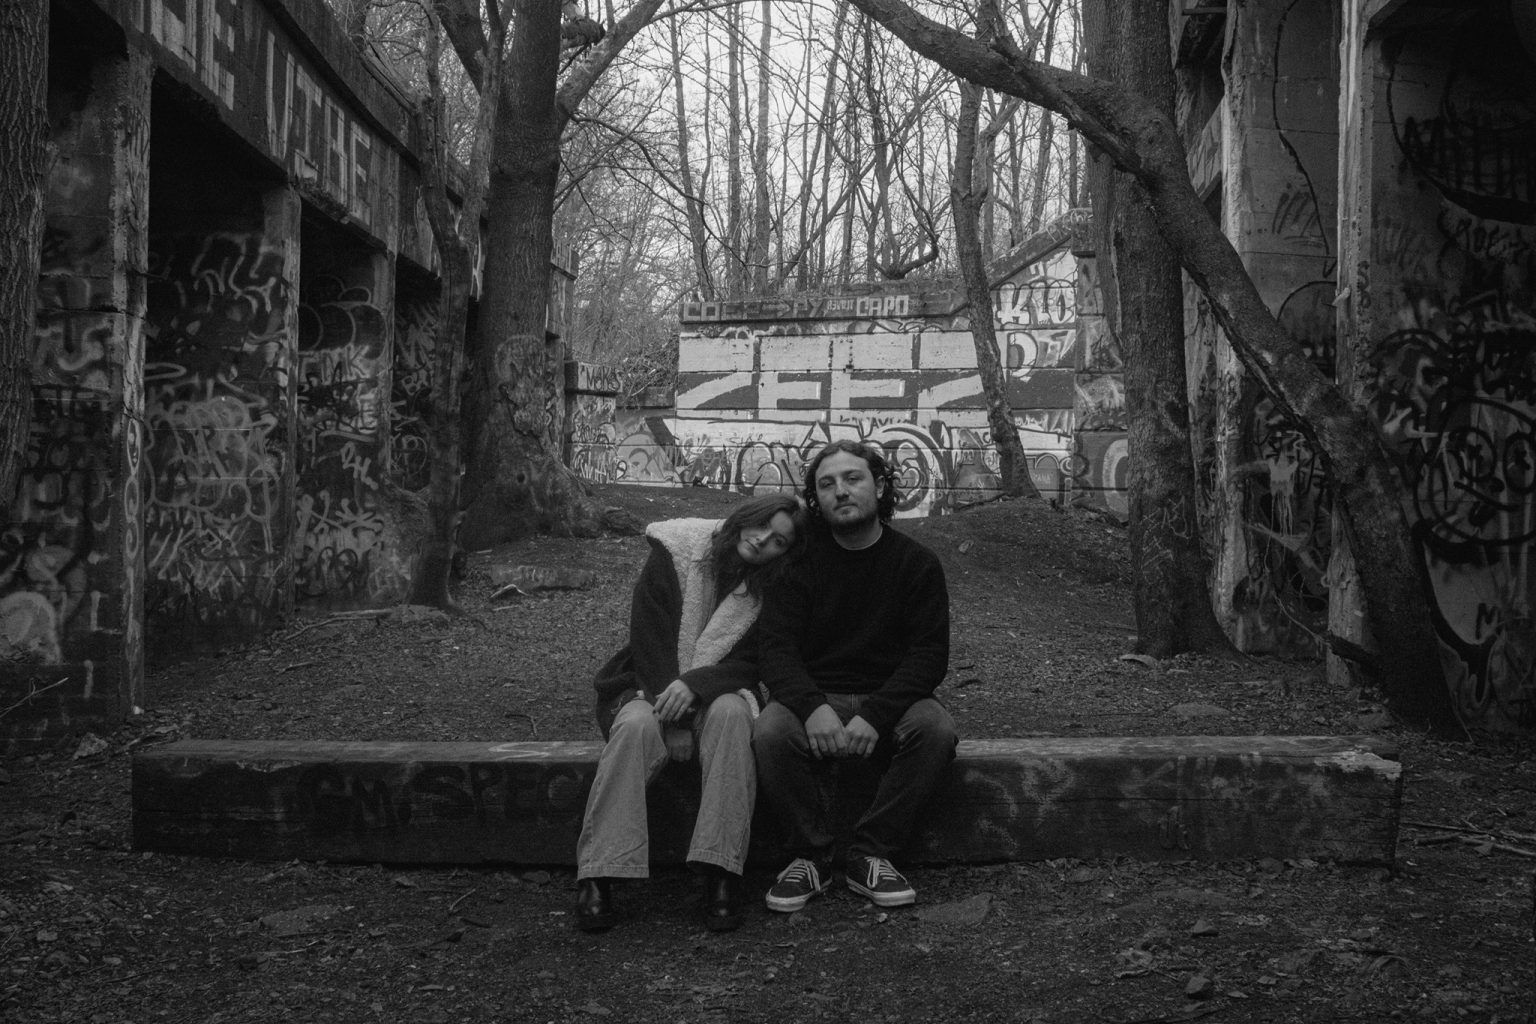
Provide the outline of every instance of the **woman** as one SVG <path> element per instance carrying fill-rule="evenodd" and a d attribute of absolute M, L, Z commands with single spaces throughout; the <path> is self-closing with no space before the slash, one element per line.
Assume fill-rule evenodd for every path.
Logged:
<path fill-rule="evenodd" d="M 704 784 L 687 860 L 705 879 L 704 922 L 712 931 L 734 930 L 740 923 L 740 883 L 757 783 L 750 742 L 758 679 L 755 623 L 764 584 L 787 564 L 786 554 L 803 546 L 808 519 L 795 496 L 778 494 L 745 500 L 723 520 L 677 519 L 653 523 L 645 530 L 652 550 L 633 593 L 628 644 L 596 674 L 597 717 L 606 739 L 588 801 L 577 851 L 578 885 L 575 925 L 583 931 L 600 931 L 614 924 L 612 879 L 649 877 L 646 788 L 668 760 L 690 760 L 696 742 Z"/>

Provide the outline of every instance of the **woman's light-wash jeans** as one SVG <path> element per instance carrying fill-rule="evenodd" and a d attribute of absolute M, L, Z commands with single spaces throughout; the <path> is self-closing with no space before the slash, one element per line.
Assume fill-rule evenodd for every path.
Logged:
<path fill-rule="evenodd" d="M 669 760 L 660 723 L 648 701 L 635 699 L 620 707 L 601 755 L 587 803 L 577 850 L 578 878 L 649 878 L 649 846 L 646 788 Z M 700 712 L 693 727 L 702 771 L 702 794 L 687 859 L 741 874 L 746 855 L 756 790 L 756 774 L 751 745 L 752 711 L 742 697 L 731 692 L 716 699 Z"/>

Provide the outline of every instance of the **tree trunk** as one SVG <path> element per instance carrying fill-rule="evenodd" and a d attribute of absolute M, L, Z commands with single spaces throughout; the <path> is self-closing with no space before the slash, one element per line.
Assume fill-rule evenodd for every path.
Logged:
<path fill-rule="evenodd" d="M 560 161 L 561 123 L 555 108 L 560 38 L 560 0 L 515 0 L 505 86 L 497 116 L 490 182 L 484 277 L 489 284 L 482 298 L 472 369 L 472 395 L 465 400 L 468 416 L 466 502 L 461 538 L 467 549 L 481 548 L 537 531 L 588 536 L 600 532 L 581 481 L 559 461 L 563 367 L 559 342 L 547 335 L 553 214 Z"/>
<path fill-rule="evenodd" d="M 1206 211 L 1190 181 L 1184 150 L 1173 121 L 1140 96 L 1102 81 L 1025 60 L 1005 46 L 990 49 L 958 32 L 918 14 L 899 0 L 851 0 L 915 50 L 976 83 L 1052 108 L 1140 184 L 1162 235 L 1207 301 L 1242 362 L 1328 462 L 1366 592 L 1368 620 L 1376 640 L 1379 678 L 1392 710 L 1402 719 L 1452 735 L 1462 734 L 1444 677 L 1429 613 L 1427 579 L 1406 520 L 1403 484 L 1368 411 L 1352 404 L 1338 387 L 1313 366 L 1299 344 L 1286 333 L 1266 305 L 1234 248 Z"/>
<path fill-rule="evenodd" d="M 1189 426 L 1189 405 L 1183 349 L 1182 283 L 1176 257 L 1159 234 L 1140 183 L 1100 159 L 1088 168 L 1098 237 L 1099 282 L 1107 323 L 1118 341 L 1123 359 L 1130 455 L 1130 534 L 1138 652 L 1162 658 L 1189 651 L 1231 650 L 1214 614 L 1209 591 L 1210 561 L 1202 543 L 1194 497 L 1196 490 Z M 1149 99 L 1172 118 L 1173 81 L 1163 11 L 1152 3 L 1090 0 L 1084 11 L 1091 71 Z"/>
<path fill-rule="evenodd" d="M 654 16 L 662 0 L 639 0 L 559 83 L 560 0 L 515 0 L 505 76 L 495 120 L 484 278 L 478 328 L 469 352 L 470 385 L 464 401 L 465 505 L 460 537 L 466 548 L 484 547 L 536 531 L 593 537 L 607 527 L 633 533 L 634 522 L 611 519 L 589 499 L 586 485 L 559 460 L 564 397 L 562 346 L 547 332 L 553 216 L 560 163 L 560 137 L 574 110 L 629 40 Z M 468 16 L 443 21 L 467 69 L 473 67 L 480 84 L 486 42 Z"/>
<path fill-rule="evenodd" d="M 727 297 L 738 298 L 746 293 L 745 221 L 743 216 L 742 127 L 742 95 L 744 88 L 742 69 L 742 43 L 739 5 L 727 5 L 724 16 L 727 27 L 727 109 L 728 113 L 727 136 L 727 254 L 726 289 Z"/>
<path fill-rule="evenodd" d="M 1006 391 L 1006 380 L 999 355 L 990 282 L 978 231 L 979 214 L 987 196 L 976 187 L 975 155 L 981 88 L 965 81 L 960 81 L 961 102 L 957 121 L 955 159 L 951 181 L 951 195 L 957 256 L 968 301 L 973 342 L 987 406 L 991 436 L 999 454 L 1003 494 L 1039 498 L 1039 492 L 1033 482 Z"/>
<path fill-rule="evenodd" d="M 772 225 L 771 194 L 769 185 L 768 146 L 772 25 L 770 0 L 761 0 L 761 33 L 757 53 L 759 78 L 758 82 L 755 136 L 752 154 L 754 182 L 753 213 L 748 259 L 749 287 L 753 295 L 766 295 L 769 276 L 769 250 Z"/>
<path fill-rule="evenodd" d="M 675 112 L 677 120 L 677 138 L 679 173 L 698 289 L 703 299 L 715 299 L 716 292 L 710 266 L 703 203 L 693 176 L 681 59 L 676 17 L 668 20 L 673 78 Z"/>
<path fill-rule="evenodd" d="M 31 380 L 43 213 L 43 185 L 49 157 L 48 128 L 45 103 L 48 74 L 48 0 L 8 0 L 0 6 L 0 517 L 8 515 L 26 455 L 32 403 Z"/>
<path fill-rule="evenodd" d="M 1033 173 L 1029 215 L 1026 233 L 1040 230 L 1044 223 L 1054 122 L 1053 115 L 1049 109 L 1042 108 L 1039 112 L 1039 136 L 1036 162 Z M 1054 6 L 1049 14 L 1043 42 L 1042 62 L 1049 63 L 1054 41 L 1057 10 Z"/>
<path fill-rule="evenodd" d="M 494 2 L 480 106 L 476 119 L 467 188 L 456 224 L 450 208 L 447 187 L 449 165 L 444 92 L 439 71 L 442 27 L 431 4 L 423 4 L 428 23 L 426 42 L 429 95 L 423 104 L 423 126 L 428 146 L 424 163 L 425 205 L 441 264 L 437 331 L 434 343 L 434 391 L 429 427 L 432 460 L 428 491 L 428 515 L 431 533 L 425 540 L 412 577 L 411 602 L 452 610 L 456 607 L 450 591 L 451 570 L 458 541 L 461 462 L 460 389 L 466 343 L 473 263 L 472 242 L 478 236 L 500 90 L 504 25 Z"/>

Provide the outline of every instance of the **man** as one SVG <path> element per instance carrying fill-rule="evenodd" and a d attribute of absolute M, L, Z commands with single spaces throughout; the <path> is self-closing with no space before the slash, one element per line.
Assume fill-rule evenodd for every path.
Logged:
<path fill-rule="evenodd" d="M 840 440 L 823 448 L 807 467 L 803 492 L 814 522 L 806 556 L 767 594 L 760 618 L 762 671 L 771 699 L 755 725 L 753 741 L 761 791 L 790 834 L 796 856 L 766 895 L 769 910 L 797 912 L 831 884 L 834 837 L 825 819 L 824 787 L 838 759 L 870 759 L 882 771 L 874 799 L 857 822 L 844 863 L 847 885 L 882 908 L 912 904 L 917 894 L 891 860 L 908 842 L 922 807 L 936 789 L 953 758 L 957 739 L 952 716 L 931 696 L 947 671 L 949 643 L 948 593 L 942 567 L 933 552 L 888 525 L 898 500 L 891 467 L 876 447 Z"/>

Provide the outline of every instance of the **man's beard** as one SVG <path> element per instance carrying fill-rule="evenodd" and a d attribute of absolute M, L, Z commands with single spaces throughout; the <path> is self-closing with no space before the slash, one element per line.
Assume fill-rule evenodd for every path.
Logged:
<path fill-rule="evenodd" d="M 852 520 L 827 516 L 823 517 L 833 533 L 844 534 L 855 533 L 865 528 L 877 518 L 877 510 L 871 509 Z M 857 509 L 857 505 L 849 506 Z"/>

